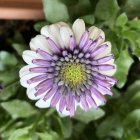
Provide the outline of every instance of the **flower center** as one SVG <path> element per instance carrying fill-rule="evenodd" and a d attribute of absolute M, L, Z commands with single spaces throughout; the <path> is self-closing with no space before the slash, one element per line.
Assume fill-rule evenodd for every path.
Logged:
<path fill-rule="evenodd" d="M 84 71 L 84 67 L 80 64 L 74 63 L 66 63 L 63 67 L 60 73 L 61 73 L 61 78 L 65 83 L 66 85 L 73 89 L 75 89 L 79 87 L 84 81 L 86 77 L 86 75 Z"/>

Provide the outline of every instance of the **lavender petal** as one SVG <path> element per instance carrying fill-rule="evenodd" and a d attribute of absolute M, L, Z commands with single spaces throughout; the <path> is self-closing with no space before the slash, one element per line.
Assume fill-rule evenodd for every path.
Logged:
<path fill-rule="evenodd" d="M 55 107 L 59 100 L 61 96 L 62 95 L 58 92 L 56 92 L 52 98 L 51 103 L 51 107 Z"/>
<path fill-rule="evenodd" d="M 62 113 L 64 109 L 66 104 L 66 100 L 64 96 L 62 97 L 61 97 L 59 105 L 59 111 Z"/>
<path fill-rule="evenodd" d="M 52 56 L 45 51 L 41 50 L 42 49 L 37 49 L 36 52 L 37 53 L 41 55 L 41 56 L 47 60 L 52 60 Z"/>
<path fill-rule="evenodd" d="M 87 41 L 88 40 L 88 36 L 89 36 L 87 31 L 85 31 L 80 40 L 79 44 L 79 48 L 82 49 Z"/>
<path fill-rule="evenodd" d="M 44 80 L 46 80 L 47 76 L 46 74 L 41 74 L 43 75 L 39 75 L 28 80 L 27 81 L 28 84 L 30 84 Z"/>
<path fill-rule="evenodd" d="M 60 53 L 60 49 L 59 48 L 53 40 L 49 38 L 47 38 L 48 44 L 50 45 L 50 49 L 54 52 L 56 53 Z"/>
<path fill-rule="evenodd" d="M 75 47 L 75 40 L 73 36 L 70 36 L 70 41 L 69 46 L 70 44 L 70 50 L 73 51 Z"/>

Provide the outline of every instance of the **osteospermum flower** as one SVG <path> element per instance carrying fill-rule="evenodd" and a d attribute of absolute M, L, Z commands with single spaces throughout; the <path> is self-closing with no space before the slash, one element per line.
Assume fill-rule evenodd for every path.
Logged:
<path fill-rule="evenodd" d="M 67 115 L 74 116 L 76 109 L 78 105 L 85 111 L 87 111 L 91 108 L 98 108 L 98 106 L 102 105 L 106 102 L 104 95 L 112 95 L 111 88 L 115 83 L 116 81 L 112 76 L 116 70 L 116 67 L 114 63 L 114 59 L 111 53 L 111 46 L 110 42 L 104 42 L 105 38 L 104 32 L 100 29 L 94 26 L 87 29 L 85 27 L 85 22 L 81 19 L 77 19 L 72 26 L 72 30 L 67 23 L 59 22 L 55 24 L 44 26 L 41 30 L 41 35 L 38 35 L 31 40 L 30 45 L 31 50 L 27 50 L 23 52 L 23 59 L 28 65 L 23 67 L 20 71 L 21 85 L 27 88 L 27 96 L 32 100 L 37 100 L 36 105 L 37 107 L 42 108 L 55 107 L 58 112 L 63 115 Z"/>

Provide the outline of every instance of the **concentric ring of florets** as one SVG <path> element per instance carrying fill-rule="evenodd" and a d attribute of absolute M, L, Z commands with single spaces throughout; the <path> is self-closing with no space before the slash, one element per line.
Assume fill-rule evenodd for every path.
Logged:
<path fill-rule="evenodd" d="M 104 42 L 105 37 L 103 31 L 94 26 L 86 30 L 83 20 L 79 19 L 74 22 L 72 29 L 65 23 L 61 22 L 48 26 L 43 27 L 41 30 L 41 34 L 32 39 L 30 45 L 32 51 L 23 51 L 23 59 L 28 65 L 24 67 L 20 70 L 21 84 L 25 87 L 27 87 L 27 94 L 29 98 L 35 100 L 39 100 L 35 105 L 41 108 L 52 107 L 56 107 L 57 111 L 63 115 L 68 115 L 73 116 L 75 113 L 78 104 L 83 110 L 88 111 L 92 107 L 96 108 L 100 105 L 105 104 L 104 94 L 112 95 L 111 91 L 111 87 L 117 82 L 112 76 L 116 69 L 113 56 L 111 53 L 111 46 L 110 42 Z"/>

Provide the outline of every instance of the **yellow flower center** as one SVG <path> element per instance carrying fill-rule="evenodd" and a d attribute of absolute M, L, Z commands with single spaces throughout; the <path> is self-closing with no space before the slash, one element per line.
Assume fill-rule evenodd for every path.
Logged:
<path fill-rule="evenodd" d="M 81 64 L 73 63 L 66 63 L 66 65 L 64 65 L 61 71 L 61 78 L 66 84 L 67 85 L 71 88 L 74 89 L 80 86 L 84 81 L 86 77 L 86 74 L 85 74 L 83 66 Z"/>

